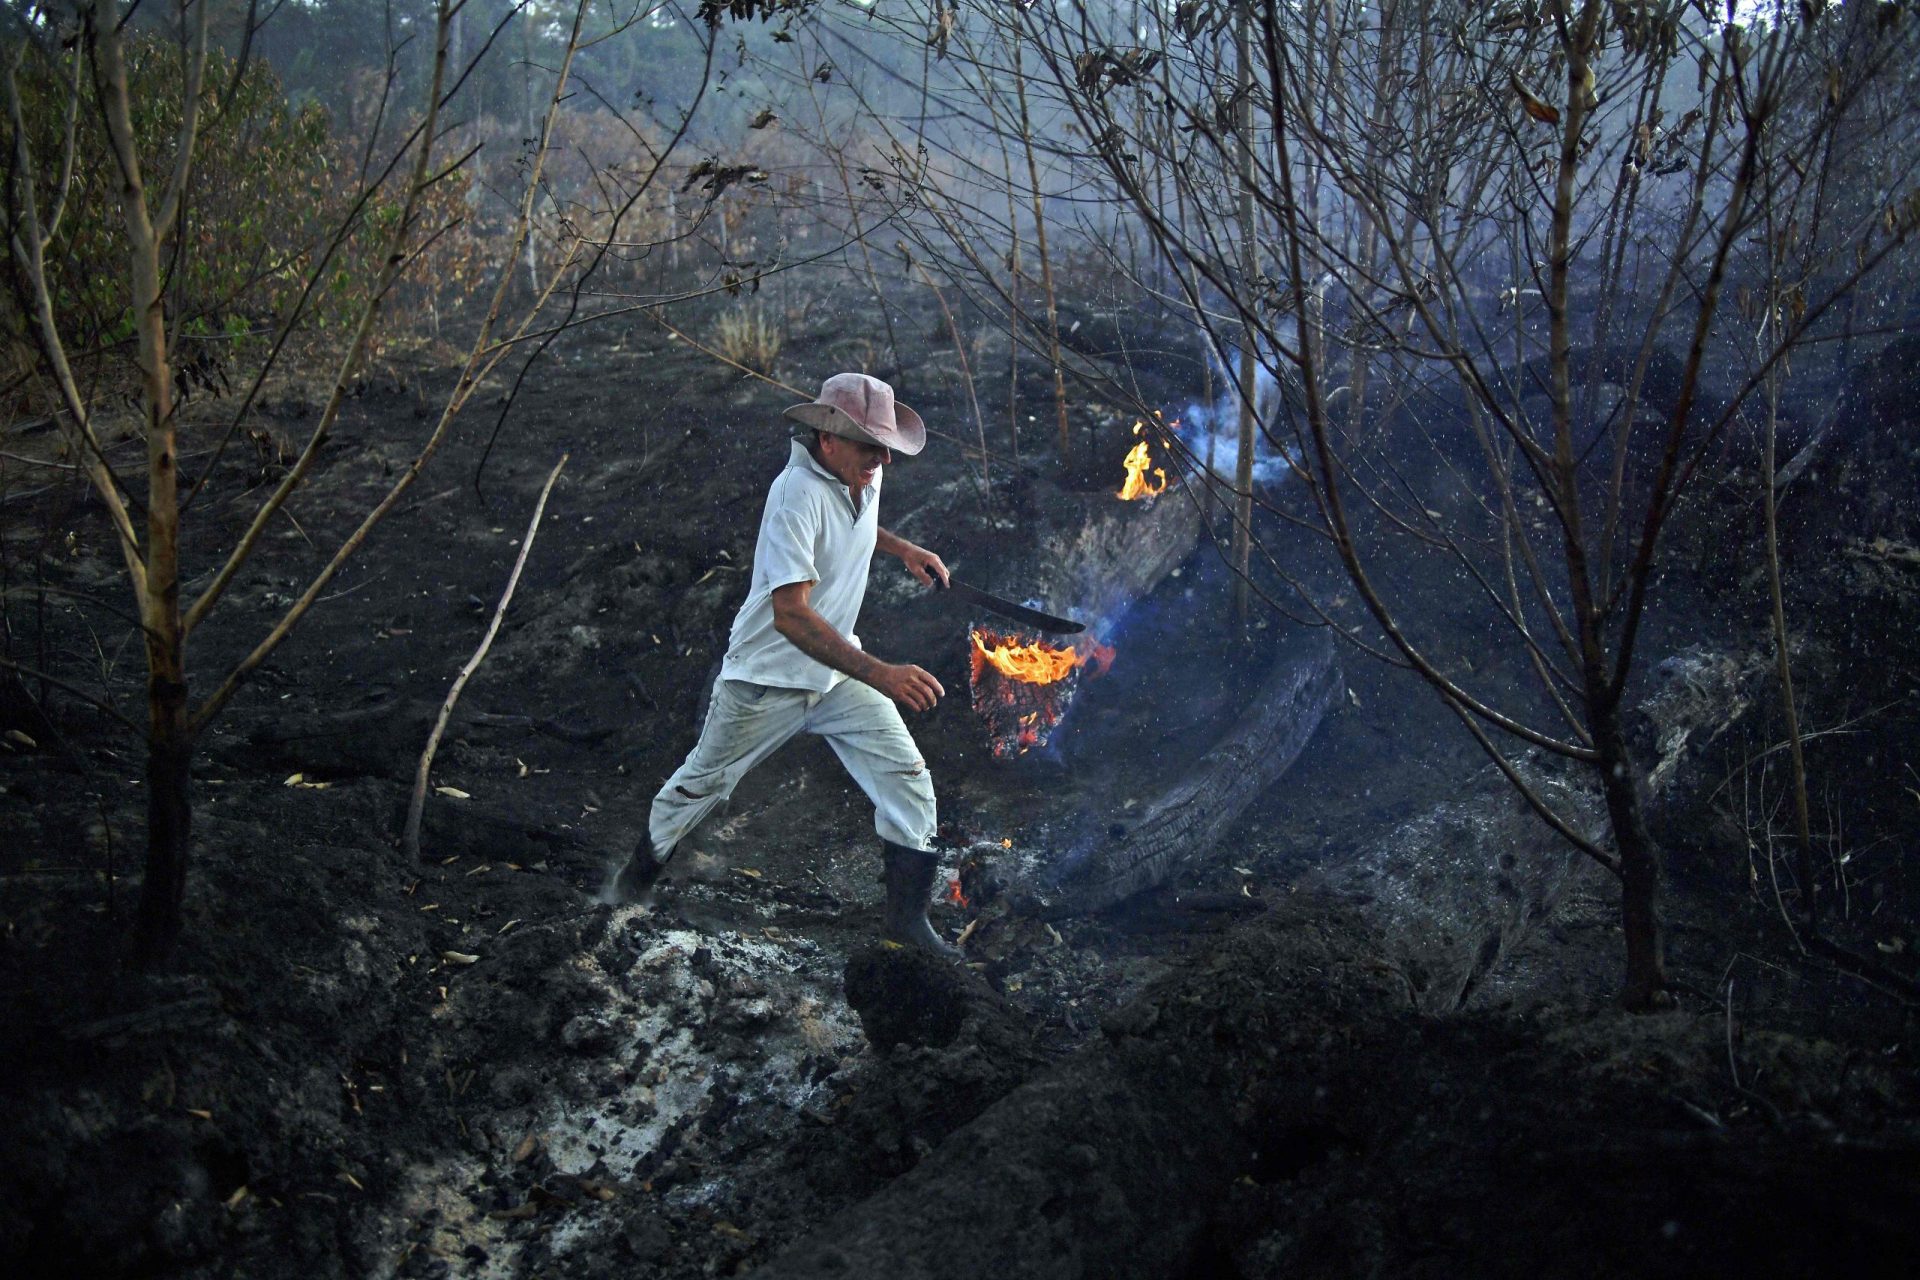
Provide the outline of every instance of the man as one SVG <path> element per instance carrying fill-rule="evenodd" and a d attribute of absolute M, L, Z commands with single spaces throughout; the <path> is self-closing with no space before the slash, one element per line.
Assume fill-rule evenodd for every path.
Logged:
<path fill-rule="evenodd" d="M 879 527 L 877 511 L 882 472 L 896 454 L 916 456 L 925 444 L 924 423 L 913 410 L 895 401 L 889 384 L 864 374 L 840 373 L 826 379 L 816 400 L 784 411 L 797 424 L 788 464 L 769 489 L 756 545 L 750 590 L 733 623 L 730 642 L 697 745 L 653 800 L 649 831 L 615 881 L 616 896 L 634 902 L 652 886 L 684 837 L 730 795 L 744 774 L 802 729 L 823 736 L 875 806 L 884 867 L 886 937 L 954 960 L 960 955 L 934 933 L 926 914 L 938 860 L 927 848 L 936 829 L 935 798 L 928 770 L 898 710 L 930 711 L 945 690 L 930 673 L 915 665 L 889 663 L 864 652 L 854 631 L 875 550 L 896 556 L 924 586 L 949 577 L 941 557 Z"/>

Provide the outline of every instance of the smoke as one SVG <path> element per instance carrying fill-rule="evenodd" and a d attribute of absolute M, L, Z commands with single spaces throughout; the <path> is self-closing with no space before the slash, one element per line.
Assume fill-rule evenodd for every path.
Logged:
<path fill-rule="evenodd" d="M 1238 473 L 1240 401 L 1238 390 L 1239 354 L 1230 354 L 1224 363 L 1215 352 L 1208 356 L 1220 394 L 1210 403 L 1193 400 L 1176 416 L 1173 430 L 1184 443 L 1198 468 L 1211 467 L 1215 474 L 1230 482 Z M 1282 397 L 1283 388 L 1272 372 L 1277 363 L 1270 353 L 1256 358 L 1254 372 L 1256 426 L 1254 444 L 1253 477 L 1256 484 L 1276 485 L 1285 479 L 1298 450 L 1273 447 L 1267 437 L 1284 432 Z"/>

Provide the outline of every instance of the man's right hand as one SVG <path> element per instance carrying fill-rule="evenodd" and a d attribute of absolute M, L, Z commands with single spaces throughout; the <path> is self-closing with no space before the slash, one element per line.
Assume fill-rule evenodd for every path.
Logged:
<path fill-rule="evenodd" d="M 805 655 L 867 683 L 904 708 L 916 711 L 931 710 L 945 691 L 932 675 L 916 665 L 887 663 L 854 647 L 813 609 L 809 600 L 813 582 L 800 582 L 780 586 L 771 593 L 775 629 Z"/>
<path fill-rule="evenodd" d="M 917 711 L 931 711 L 945 690 L 933 675 L 917 665 L 882 663 L 867 682 L 906 709 Z"/>

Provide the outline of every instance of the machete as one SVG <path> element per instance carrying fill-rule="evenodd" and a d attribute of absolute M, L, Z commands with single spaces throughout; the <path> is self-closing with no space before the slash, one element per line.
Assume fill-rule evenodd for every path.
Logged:
<path fill-rule="evenodd" d="M 956 597 L 1043 632 L 1058 634 L 1077 634 L 1086 630 L 1083 623 L 1051 615 L 996 596 L 950 577 L 944 586 Z M 933 585 L 938 589 L 943 585 L 936 576 Z"/>

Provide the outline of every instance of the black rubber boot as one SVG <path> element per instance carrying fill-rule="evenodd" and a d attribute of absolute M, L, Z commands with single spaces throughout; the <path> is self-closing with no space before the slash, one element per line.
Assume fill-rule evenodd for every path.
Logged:
<path fill-rule="evenodd" d="M 927 910 L 938 869 L 938 857 L 933 852 L 915 850 L 884 840 L 882 881 L 885 887 L 884 937 L 893 942 L 918 948 L 942 959 L 958 962 L 963 959 L 962 953 L 939 937 L 928 920 Z"/>
<path fill-rule="evenodd" d="M 668 860 L 655 859 L 650 838 L 642 837 L 626 864 L 616 876 L 612 891 L 615 901 L 625 904 L 638 903 L 644 899 L 661 877 L 667 861 L 671 859 L 673 851 L 669 851 Z"/>

